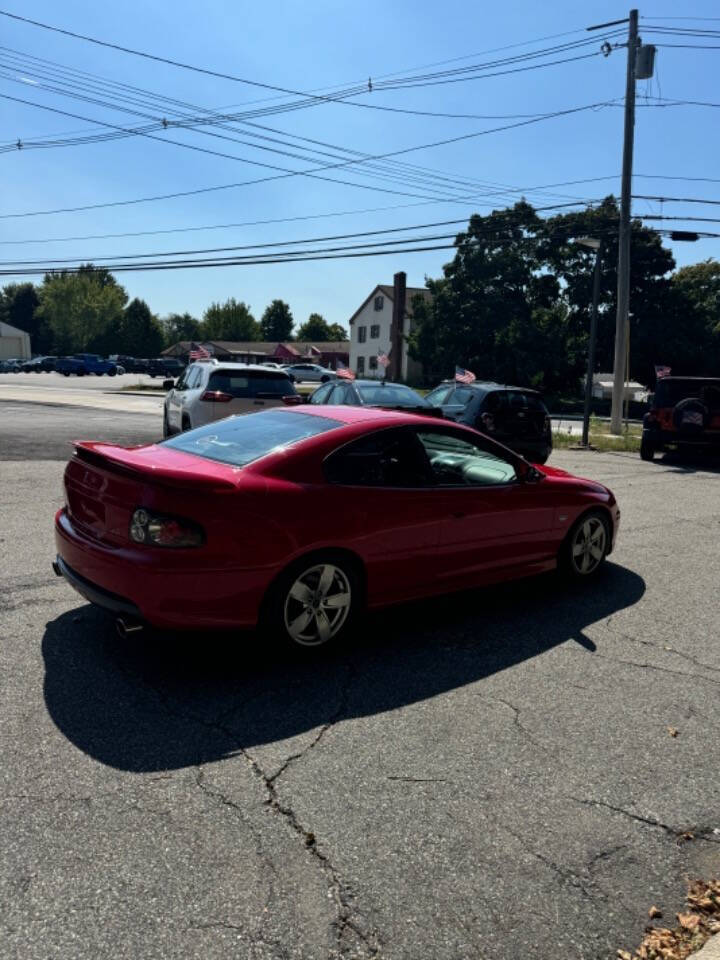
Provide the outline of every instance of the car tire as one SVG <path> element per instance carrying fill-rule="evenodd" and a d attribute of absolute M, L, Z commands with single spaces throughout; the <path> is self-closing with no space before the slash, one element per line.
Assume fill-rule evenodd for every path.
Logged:
<path fill-rule="evenodd" d="M 69 371 L 62 371 L 62 375 L 66 377 L 69 377 L 70 375 Z"/>
<path fill-rule="evenodd" d="M 167 417 L 167 413 L 168 412 L 164 411 L 163 416 L 163 439 L 166 439 L 172 436 L 169 425 Z"/>
<path fill-rule="evenodd" d="M 284 646 L 307 655 L 339 645 L 351 633 L 364 606 L 363 579 L 358 566 L 346 556 L 328 551 L 301 559 L 284 571 L 269 590 L 262 607 L 259 626 L 262 632 L 278 641 Z"/>
<path fill-rule="evenodd" d="M 641 438 L 640 451 L 640 456 L 643 461 L 653 461 L 655 453 L 655 447 L 650 438 L 644 436 Z"/>
<path fill-rule="evenodd" d="M 181 421 L 181 431 L 184 432 L 192 429 L 192 425 L 190 419 L 188 415 L 184 414 Z"/>
<path fill-rule="evenodd" d="M 111 368 L 111 369 L 107 371 L 108 376 L 112 377 L 116 376 L 117 372 L 117 368 Z"/>
<path fill-rule="evenodd" d="M 330 381 L 331 377 L 327 375 L 323 375 L 321 378 L 320 382 L 324 384 Z"/>
<path fill-rule="evenodd" d="M 558 556 L 558 568 L 565 577 L 573 581 L 584 581 L 595 575 L 602 567 L 611 546 L 611 535 L 610 522 L 605 513 L 599 510 L 594 510 L 582 515 L 575 523 L 564 540 Z"/>

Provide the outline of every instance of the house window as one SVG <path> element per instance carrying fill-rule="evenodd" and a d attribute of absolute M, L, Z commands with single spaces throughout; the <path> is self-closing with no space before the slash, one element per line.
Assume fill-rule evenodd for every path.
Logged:
<path fill-rule="evenodd" d="M 357 371 L 358 374 L 363 374 L 365 371 L 365 358 L 362 356 L 358 356 L 356 361 Z"/>
<path fill-rule="evenodd" d="M 374 299 L 374 310 L 379 311 L 383 310 L 384 302 L 384 296 L 376 296 Z"/>
<path fill-rule="evenodd" d="M 360 326 L 358 329 L 358 343 L 362 343 L 366 342 L 367 328 L 364 326 Z"/>
<path fill-rule="evenodd" d="M 375 324 L 370 326 L 370 339 L 378 339 L 380 335 L 380 324 Z"/>
<path fill-rule="evenodd" d="M 378 364 L 378 357 L 374 355 L 369 357 L 369 369 L 373 371 L 377 370 Z"/>

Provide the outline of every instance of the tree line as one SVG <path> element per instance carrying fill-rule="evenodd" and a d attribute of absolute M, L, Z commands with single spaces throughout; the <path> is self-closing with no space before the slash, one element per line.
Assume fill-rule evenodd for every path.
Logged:
<path fill-rule="evenodd" d="M 485 216 L 474 215 L 456 240 L 454 260 L 443 268 L 443 277 L 425 281 L 433 299 L 416 298 L 410 346 L 411 356 L 423 362 L 429 383 L 448 376 L 457 364 L 471 370 L 480 378 L 534 386 L 549 393 L 576 392 L 587 363 L 595 252 L 577 241 L 581 238 L 594 238 L 602 242 L 596 371 L 613 371 L 617 289 L 618 207 L 612 196 L 597 207 L 542 219 L 526 201 Z M 632 224 L 630 292 L 630 376 L 644 385 L 653 385 L 655 364 L 671 366 L 673 374 L 720 376 L 720 264 L 712 259 L 677 269 L 671 250 L 665 247 L 659 234 L 637 221 Z"/>
<path fill-rule="evenodd" d="M 347 340 L 347 331 L 338 323 L 329 324 L 319 313 L 313 313 L 294 331 L 295 321 L 288 304 L 279 299 L 273 300 L 257 321 L 246 303 L 230 298 L 223 303 L 213 302 L 199 319 L 188 313 L 156 316 L 144 300 L 136 298 L 130 300 L 125 289 L 108 270 L 87 264 L 76 273 L 47 274 L 39 286 L 29 282 L 6 285 L 0 292 L 0 319 L 29 333 L 34 354 L 64 355 L 82 352 L 150 357 L 156 356 L 165 348 L 179 341 L 198 341 L 209 340 L 287 342 L 292 340 L 321 342 Z"/>

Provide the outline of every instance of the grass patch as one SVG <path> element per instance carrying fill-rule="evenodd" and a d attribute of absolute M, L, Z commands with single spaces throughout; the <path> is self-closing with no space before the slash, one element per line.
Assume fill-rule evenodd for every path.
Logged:
<path fill-rule="evenodd" d="M 636 425 L 631 425 L 619 436 L 610 434 L 608 425 L 591 419 L 589 438 L 589 442 L 592 447 L 601 452 L 619 451 L 624 452 L 639 452 L 642 429 Z M 580 436 L 562 431 L 553 431 L 553 449 L 564 449 L 577 447 L 581 440 Z"/>

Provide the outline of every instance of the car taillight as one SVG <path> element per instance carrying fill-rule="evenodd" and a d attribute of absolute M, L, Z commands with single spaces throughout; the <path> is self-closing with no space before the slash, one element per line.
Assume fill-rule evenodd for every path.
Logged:
<path fill-rule="evenodd" d="M 299 395 L 287 395 L 282 397 L 282 402 L 286 405 L 297 405 L 303 403 L 303 398 Z"/>
<path fill-rule="evenodd" d="M 172 517 L 156 514 L 143 508 L 137 508 L 133 514 L 129 530 L 130 539 L 137 543 L 151 546 L 170 547 L 196 547 L 202 545 L 205 540 L 204 532 L 201 527 L 191 521 L 176 517 Z"/>
<path fill-rule="evenodd" d="M 233 395 L 220 391 L 215 391 L 207 390 L 200 397 L 200 401 L 217 402 L 224 403 L 229 402 L 233 399 Z"/>
<path fill-rule="evenodd" d="M 483 413 L 480 418 L 482 426 L 486 431 L 491 432 L 495 432 L 495 427 L 494 418 L 492 414 L 488 413 Z"/>

